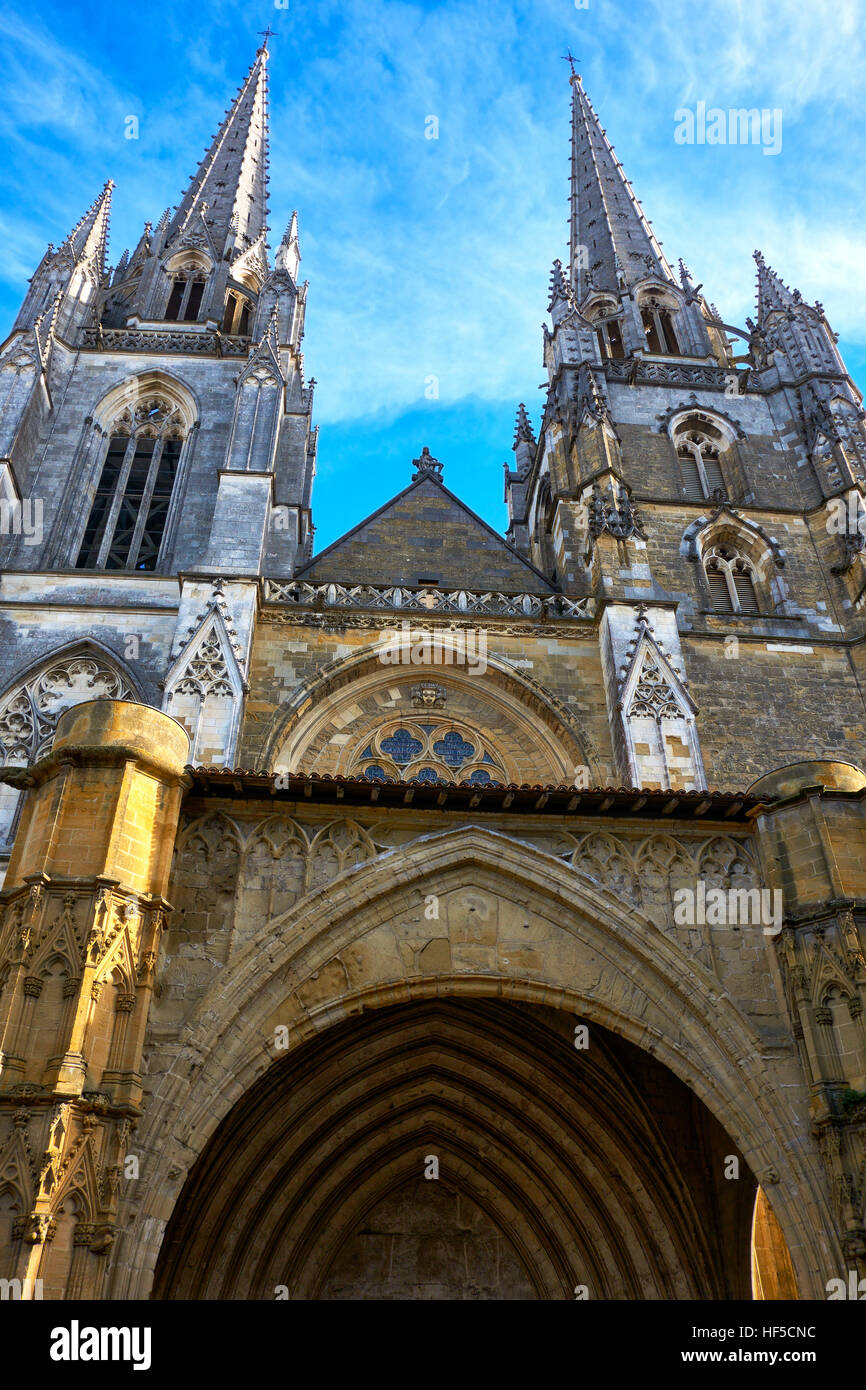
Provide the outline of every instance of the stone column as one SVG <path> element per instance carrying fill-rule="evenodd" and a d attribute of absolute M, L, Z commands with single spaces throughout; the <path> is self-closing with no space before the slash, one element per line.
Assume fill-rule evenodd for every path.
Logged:
<path fill-rule="evenodd" d="M 813 1128 L 827 1171 L 831 1200 L 847 1268 L 837 1272 L 846 1283 L 852 1270 L 866 1277 L 866 1042 L 863 1007 L 866 1000 L 866 772 L 848 763 L 816 761 L 792 764 L 759 779 L 748 791 L 766 801 L 757 818 L 757 840 L 766 883 L 782 894 L 783 926 L 776 943 L 782 988 L 810 1095 Z"/>
<path fill-rule="evenodd" d="M 168 907 L 165 897 L 181 801 L 190 740 L 177 721 L 144 705 L 102 699 L 74 706 L 60 717 L 52 750 L 29 769 L 9 772 L 27 792 L 0 905 L 0 1147 L 14 1134 L 10 1150 L 20 1158 L 14 1180 L 21 1197 L 15 1249 L 0 1250 L 2 1275 L 21 1280 L 25 1297 L 42 1278 L 46 1295 L 98 1296 L 106 1254 L 112 1241 L 125 1152 L 142 1104 L 140 1060 L 160 936 Z"/>

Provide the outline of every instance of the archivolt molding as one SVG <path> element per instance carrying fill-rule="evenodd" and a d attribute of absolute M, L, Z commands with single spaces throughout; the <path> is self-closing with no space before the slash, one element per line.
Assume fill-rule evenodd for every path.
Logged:
<path fill-rule="evenodd" d="M 700 403 L 693 392 L 689 400 L 683 401 L 657 416 L 659 433 L 667 434 L 672 441 L 678 426 L 689 420 L 709 423 L 721 430 L 729 445 L 740 439 L 746 439 L 747 436 L 739 420 L 723 411 L 714 408 L 710 409 Z"/>
<path fill-rule="evenodd" d="M 486 1213 L 523 1266 L 524 1296 L 573 1299 L 574 1283 L 585 1281 L 593 1297 L 686 1297 L 743 1288 L 748 1181 L 724 1192 L 728 1211 L 740 1207 L 740 1253 L 722 1271 L 712 1257 L 713 1229 L 707 1229 L 681 1166 L 683 1156 L 663 1133 L 631 1065 L 634 1054 L 597 1030 L 576 1071 L 571 1021 L 556 1012 L 493 1000 L 434 1000 L 353 1019 L 319 1037 L 267 1072 L 220 1128 L 193 1179 L 187 1183 L 160 1262 L 157 1297 L 269 1298 L 276 1283 L 285 1283 L 292 1299 L 327 1297 L 330 1280 L 353 1231 L 375 1229 L 377 1208 L 407 1186 L 416 1212 L 425 1195 L 416 1163 L 420 1145 L 442 1156 L 437 1209 L 449 1188 Z M 678 1085 L 658 1067 L 660 1085 Z M 718 1133 L 716 1147 L 732 1142 Z"/>
<path fill-rule="evenodd" d="M 105 395 L 96 407 L 93 416 L 95 426 L 106 433 L 125 411 L 134 417 L 136 405 L 151 396 L 157 396 L 166 400 L 174 409 L 183 434 L 188 434 L 195 424 L 199 413 L 194 395 L 190 388 L 178 379 L 160 370 L 149 370 L 136 375 L 128 376 Z"/>
<path fill-rule="evenodd" d="M 684 531 L 680 546 L 680 552 L 687 560 L 698 561 L 708 548 L 726 536 L 738 539 L 759 567 L 767 555 L 771 555 L 777 568 L 784 568 L 787 554 L 775 538 L 769 535 L 760 524 L 745 516 L 726 502 L 713 510 L 710 516 L 702 515 Z"/>
<path fill-rule="evenodd" d="M 504 659 L 487 654 L 485 675 L 468 676 L 459 665 L 386 665 L 380 661 L 380 653 L 391 648 L 387 640 L 375 647 L 333 663 L 315 680 L 305 685 L 274 714 L 258 763 L 258 770 L 269 771 L 278 766 L 293 769 L 302 766 L 303 750 L 344 705 L 378 686 L 387 687 L 428 677 L 481 695 L 502 712 L 506 725 L 511 722 L 523 729 L 530 745 L 539 746 L 558 774 L 548 780 L 572 783 L 578 765 L 596 769 L 597 759 L 587 736 L 564 703 Z"/>
<path fill-rule="evenodd" d="M 135 1267 L 117 1271 L 115 1297 L 146 1295 L 162 1229 L 170 1214 L 185 1174 L 230 1106 L 272 1065 L 276 1027 L 285 1025 L 291 1046 L 362 1010 L 410 1000 L 458 994 L 544 1003 L 597 1022 L 653 1054 L 699 1096 L 738 1145 L 753 1172 L 773 1185 L 774 1207 L 784 1230 L 805 1296 L 822 1295 L 829 1252 L 815 1242 L 816 1223 L 804 1213 L 809 1201 L 823 1212 L 818 1226 L 832 1231 L 818 1156 L 804 1147 L 794 1100 L 797 1074 L 793 1060 L 774 1062 L 720 982 L 639 912 L 627 907 L 545 854 L 481 828 L 472 826 L 422 838 L 371 863 L 356 866 L 274 918 L 200 1001 L 183 1030 L 183 1061 L 156 1080 L 142 1135 L 143 1177 L 134 1223 L 138 1230 L 126 1248 L 137 1251 Z M 460 947 L 473 894 L 498 905 L 496 941 L 478 953 Z M 443 922 L 425 920 L 424 903 L 430 893 L 447 907 Z M 447 903 L 456 894 L 454 922 Z"/>
<path fill-rule="evenodd" d="M 163 268 L 164 272 L 169 276 L 184 274 L 193 274 L 197 272 L 206 277 L 210 276 L 214 262 L 208 252 L 198 247 L 191 246 L 186 249 L 180 249 L 170 256 Z"/>

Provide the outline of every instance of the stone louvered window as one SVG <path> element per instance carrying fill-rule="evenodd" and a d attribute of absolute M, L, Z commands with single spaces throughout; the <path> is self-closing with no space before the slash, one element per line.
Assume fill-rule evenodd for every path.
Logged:
<path fill-rule="evenodd" d="M 463 782 L 478 786 L 502 786 L 508 781 L 501 759 L 484 738 L 473 730 L 446 721 L 418 723 L 414 722 L 386 725 L 371 739 L 368 735 L 363 742 L 362 751 L 354 758 L 349 775 L 362 776 L 371 781 L 397 780 L 448 785 Z"/>
<path fill-rule="evenodd" d="M 709 423 L 701 422 L 699 427 L 687 421 L 676 433 L 675 438 L 683 494 L 688 500 L 699 501 L 716 496 L 727 497 L 727 491 L 719 459 L 721 445 L 723 438 L 722 432 Z"/>
<path fill-rule="evenodd" d="M 729 547 L 716 546 L 705 559 L 705 569 L 712 607 L 716 611 L 732 613 L 756 613 L 760 612 L 754 581 L 754 571 L 751 562 Z"/>
<path fill-rule="evenodd" d="M 156 396 L 145 398 L 126 410 L 113 425 L 75 566 L 88 569 L 156 571 L 185 434 L 176 409 L 168 400 Z"/>

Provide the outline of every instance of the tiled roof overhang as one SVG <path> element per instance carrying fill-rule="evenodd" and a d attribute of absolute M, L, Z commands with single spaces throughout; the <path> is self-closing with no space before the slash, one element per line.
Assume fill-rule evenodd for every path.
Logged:
<path fill-rule="evenodd" d="M 639 816 L 644 819 L 723 821 L 748 824 L 765 802 L 741 792 L 707 791 L 665 791 L 617 787 L 579 789 L 566 785 L 516 785 L 493 787 L 398 781 L 394 780 L 372 782 L 366 779 L 301 773 L 279 775 L 242 769 L 187 767 L 188 794 L 288 801 L 306 800 L 319 804 L 387 807 L 499 813 L 598 816 L 614 819 Z"/>

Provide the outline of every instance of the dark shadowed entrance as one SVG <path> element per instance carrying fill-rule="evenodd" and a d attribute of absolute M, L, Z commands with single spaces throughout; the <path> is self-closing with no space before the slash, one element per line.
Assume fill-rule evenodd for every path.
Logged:
<path fill-rule="evenodd" d="M 221 1123 L 191 1173 L 166 1231 L 153 1294 L 162 1298 L 573 1299 L 580 1284 L 592 1299 L 751 1298 L 750 1241 L 756 1182 L 723 1129 L 691 1091 L 659 1062 L 597 1024 L 590 1028 L 588 1049 L 575 1049 L 574 1018 L 541 1006 L 469 999 L 422 1002 L 361 1014 L 303 1045 L 268 1071 Z M 724 1177 L 731 1158 L 739 1159 L 739 1179 Z"/>

